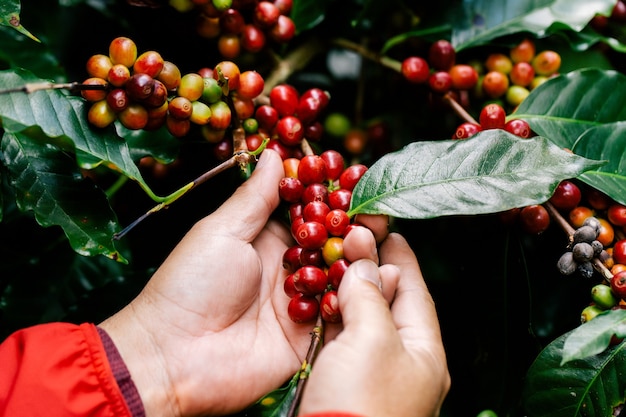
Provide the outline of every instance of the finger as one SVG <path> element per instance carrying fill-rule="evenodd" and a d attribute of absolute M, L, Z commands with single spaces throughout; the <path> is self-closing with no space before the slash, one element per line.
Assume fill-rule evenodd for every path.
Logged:
<path fill-rule="evenodd" d="M 379 260 L 374 236 L 368 228 L 362 226 L 358 226 L 354 228 L 345 236 L 343 244 L 344 256 L 348 261 L 352 262 L 358 259 L 368 259 L 378 263 Z"/>
<path fill-rule="evenodd" d="M 392 305 L 392 312 L 395 323 L 401 334 L 405 343 L 411 341 L 417 344 L 429 341 L 438 346 L 441 342 L 441 337 L 439 323 L 434 302 L 425 282 L 415 255 L 405 239 L 397 233 L 391 233 L 380 247 L 380 255 L 382 264 L 395 264 L 400 270 L 396 293 Z"/>
<path fill-rule="evenodd" d="M 219 234 L 220 230 L 232 237 L 236 237 L 247 242 L 251 242 L 264 226 L 271 214 L 279 204 L 278 184 L 284 175 L 282 160 L 276 152 L 271 150 L 264 150 L 252 174 L 234 193 L 231 197 L 227 200 L 210 216 L 204 219 L 210 223 L 211 232 Z"/>
<path fill-rule="evenodd" d="M 338 291 L 338 297 L 344 330 L 342 333 L 356 344 L 368 345 L 387 333 L 391 335 L 396 331 L 391 316 L 388 303 L 383 296 L 381 288 L 382 284 L 379 269 L 376 263 L 367 259 L 359 259 L 352 263 L 345 273 Z M 358 343 L 352 338 L 359 339 Z"/>

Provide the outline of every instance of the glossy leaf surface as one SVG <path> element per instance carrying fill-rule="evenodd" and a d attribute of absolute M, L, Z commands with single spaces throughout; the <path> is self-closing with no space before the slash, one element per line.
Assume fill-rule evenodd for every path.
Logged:
<path fill-rule="evenodd" d="M 577 360 L 561 365 L 563 354 L 563 344 L 569 334 L 565 334 L 552 342 L 541 352 L 529 369 L 526 377 L 523 395 L 524 411 L 528 417 L 551 417 L 608 416 L 615 415 L 615 407 L 623 403 L 626 381 L 623 376 L 626 371 L 626 354 L 623 343 L 613 347 L 600 354 Z"/>
<path fill-rule="evenodd" d="M 603 162 L 590 160 L 572 154 L 552 144 L 544 138 L 521 139 L 503 130 L 486 130 L 467 140 L 451 140 L 414 142 L 401 150 L 384 156 L 367 171 L 353 191 L 350 213 L 386 214 L 394 217 L 415 219 L 451 215 L 477 214 L 498 212 L 517 207 L 545 202 L 562 179 L 573 178 L 585 171 L 600 166 Z"/>
<path fill-rule="evenodd" d="M 512 116 L 526 120 L 537 134 L 544 136 L 557 145 L 587 158 L 606 160 L 606 164 L 589 171 L 580 176 L 581 180 L 605 193 L 620 202 L 626 203 L 626 197 L 623 192 L 626 187 L 626 123 L 626 76 L 615 71 L 606 71 L 595 69 L 582 69 L 549 80 L 535 89 L 522 103 Z"/>

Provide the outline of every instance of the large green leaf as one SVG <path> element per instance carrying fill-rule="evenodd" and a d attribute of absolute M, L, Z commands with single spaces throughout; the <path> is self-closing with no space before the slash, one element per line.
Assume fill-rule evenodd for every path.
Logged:
<path fill-rule="evenodd" d="M 549 344 L 538 356 L 528 370 L 522 395 L 522 404 L 527 417 L 603 417 L 616 415 L 615 407 L 623 403 L 626 389 L 626 380 L 623 376 L 626 372 L 626 355 L 624 343 L 612 347 L 600 354 L 569 362 L 561 367 L 564 341 L 570 334 L 566 333 Z"/>
<path fill-rule="evenodd" d="M 578 176 L 582 172 L 600 166 L 603 162 L 590 160 L 573 154 L 554 145 L 544 138 L 522 139 L 503 130 L 487 130 L 467 140 L 417 141 L 396 152 L 383 156 L 367 171 L 354 189 L 349 213 L 387 214 L 398 218 L 431 218 L 440 216 L 490 213 L 545 202 L 561 180 Z"/>
<path fill-rule="evenodd" d="M 0 115 L 5 131 L 18 132 L 28 127 L 37 126 L 50 138 L 68 138 L 73 144 L 78 164 L 84 168 L 93 168 L 98 164 L 105 162 L 113 165 L 126 176 L 140 184 L 146 191 L 151 192 L 130 154 L 127 143 L 117 135 L 113 126 L 105 129 L 98 129 L 89 124 L 86 115 L 88 105 L 82 98 L 73 96 L 62 90 L 50 89 L 36 91 L 32 93 L 14 92 L 2 95 L 0 102 Z M 0 89 L 23 87 L 27 83 L 44 81 L 25 70 L 0 71 Z"/>
<path fill-rule="evenodd" d="M 496 38 L 521 32 L 531 33 L 536 37 L 543 37 L 553 33 L 570 30 L 575 31 L 581 31 L 596 14 L 610 15 L 615 4 L 615 0 L 533 0 L 511 1 L 487 0 L 476 0 L 461 3 L 464 19 L 459 20 L 452 33 L 451 41 L 459 51 L 471 47 L 485 44 Z"/>
<path fill-rule="evenodd" d="M 626 335 L 626 310 L 620 309 L 609 310 L 580 325 L 569 334 L 564 343 L 561 364 L 564 364 L 573 360 L 586 358 L 603 352 L 609 345 L 614 336 L 622 338 Z"/>
<path fill-rule="evenodd" d="M 512 116 L 528 121 L 534 131 L 562 148 L 566 148 L 586 158 L 605 160 L 609 163 L 581 175 L 580 179 L 622 203 L 626 203 L 626 196 L 623 192 L 626 186 L 626 137 L 624 137 L 626 116 L 626 76 L 613 70 L 581 69 L 549 80 L 535 89 L 521 104 Z"/>
<path fill-rule="evenodd" d="M 53 145 L 47 144 L 25 134 L 5 132 L 0 143 L 0 159 L 7 168 L 11 178 L 11 182 L 17 193 L 16 201 L 21 211 L 32 210 L 39 224 L 45 227 L 60 226 L 64 231 L 73 249 L 78 253 L 84 255 L 94 255 L 101 254 L 116 260 L 127 262 L 114 247 L 111 237 L 119 228 L 116 216 L 110 208 L 103 192 L 88 180 L 84 179 L 73 160 L 67 153 Z"/>

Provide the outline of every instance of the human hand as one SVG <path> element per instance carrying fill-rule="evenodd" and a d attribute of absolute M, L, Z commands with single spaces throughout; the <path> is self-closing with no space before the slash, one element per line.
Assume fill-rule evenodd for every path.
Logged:
<path fill-rule="evenodd" d="M 287 315 L 288 297 L 284 294 L 283 284 L 286 274 L 282 266 L 282 254 L 293 242 L 289 230 L 277 222 L 267 220 L 279 203 L 278 184 L 284 173 L 280 157 L 273 151 L 264 151 L 251 177 L 216 211 L 196 224 L 181 241 L 156 272 L 142 291 L 128 306 L 101 324 L 113 339 L 125 362 L 138 389 L 148 416 L 169 415 L 228 414 L 243 409 L 293 376 L 300 367 L 310 343 L 312 326 L 293 323 Z"/>
<path fill-rule="evenodd" d="M 416 258 L 406 241 L 400 235 L 391 233 L 383 242 L 379 250 L 380 268 L 374 255 L 356 261 L 347 269 L 339 288 L 338 295 L 344 330 L 332 329 L 337 335 L 325 344 L 314 364 L 300 404 L 300 414 L 327 411 L 345 411 L 373 417 L 384 416 L 404 417 L 437 416 L 450 386 L 450 378 L 433 300 L 425 284 Z"/>

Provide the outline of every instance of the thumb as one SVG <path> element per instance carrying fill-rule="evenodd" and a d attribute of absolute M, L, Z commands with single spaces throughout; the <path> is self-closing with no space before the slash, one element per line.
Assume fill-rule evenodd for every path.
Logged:
<path fill-rule="evenodd" d="M 271 214 L 279 204 L 278 184 L 284 175 L 282 160 L 276 152 L 271 150 L 264 150 L 252 174 L 212 215 L 207 218 L 210 222 L 212 228 L 221 228 L 228 234 L 249 242 L 253 240 L 266 223 Z"/>
<path fill-rule="evenodd" d="M 375 262 L 368 259 L 359 259 L 351 264 L 345 273 L 338 291 L 338 299 L 344 328 L 344 332 L 355 333 L 354 337 L 365 336 L 370 334 L 374 337 L 380 337 L 380 330 L 388 326 L 393 327 L 389 305 L 382 293 L 382 284 L 380 270 Z"/>

